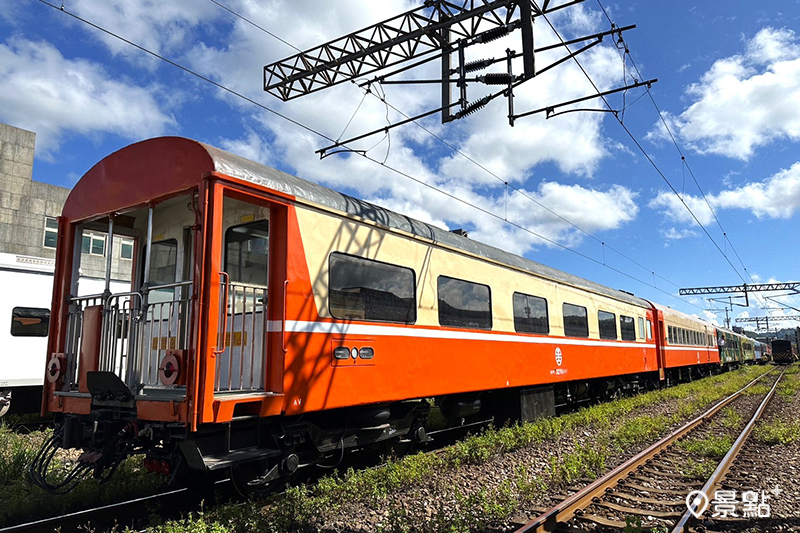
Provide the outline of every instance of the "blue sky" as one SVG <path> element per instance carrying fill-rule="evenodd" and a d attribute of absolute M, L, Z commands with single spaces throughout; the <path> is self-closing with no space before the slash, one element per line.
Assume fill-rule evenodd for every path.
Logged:
<path fill-rule="evenodd" d="M 521 119 L 509 128 L 504 98 L 465 119 L 444 125 L 435 117 L 394 130 L 388 139 L 378 136 L 357 145 L 386 167 L 352 154 L 319 159 L 314 152 L 329 143 L 324 139 L 151 56 L 37 0 L 0 0 L 0 121 L 37 132 L 34 178 L 69 187 L 100 158 L 132 142 L 159 135 L 178 135 L 197 139 L 443 227 L 469 229 L 470 236 L 560 269 L 712 320 L 706 300 L 674 297 L 680 287 L 800 280 L 800 212 L 800 0 L 670 2 L 601 0 L 611 19 L 619 26 L 638 25 L 623 36 L 643 79 L 659 78 L 649 95 L 637 89 L 625 94 L 624 123 L 631 137 L 610 113 L 578 112 L 547 119 L 540 114 Z M 378 128 L 399 117 L 379 100 L 348 83 L 285 103 L 262 91 L 262 66 L 296 53 L 294 49 L 221 8 L 219 3 L 303 50 L 417 7 L 409 1 L 235 0 L 63 0 L 63 9 L 147 48 L 330 137 L 338 138 L 352 116 L 345 138 Z M 593 93 L 593 87 L 574 63 L 567 62 L 515 90 L 518 113 Z M 595 84 L 603 90 L 616 87 L 635 70 L 609 39 L 578 58 Z M 610 26 L 597 0 L 590 0 L 548 17 L 564 39 L 607 30 Z M 386 102 L 410 115 L 439 107 L 436 86 L 385 86 Z M 520 48 L 519 31 L 496 42 L 468 49 L 468 59 L 501 56 L 506 48 Z M 534 26 L 537 46 L 557 42 L 547 23 L 539 18 Z M 732 316 L 762 316 L 768 313 L 755 307 L 734 309 Z M 455 201 L 402 175 L 406 174 L 467 202 Z M 488 93 L 488 88 L 470 84 L 470 100 Z M 413 76 L 434 77 L 439 66 L 433 64 Z M 609 97 L 611 107 L 623 110 L 622 95 Z M 542 66 L 557 56 L 541 53 L 536 60 Z M 800 309 L 800 298 L 780 299 Z M 600 100 L 579 106 L 601 108 Z M 714 210 L 709 210 L 694 180 Z"/>

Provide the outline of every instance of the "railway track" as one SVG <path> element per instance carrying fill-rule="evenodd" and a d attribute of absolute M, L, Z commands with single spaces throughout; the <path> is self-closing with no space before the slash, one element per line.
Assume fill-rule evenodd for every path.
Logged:
<path fill-rule="evenodd" d="M 709 441 L 718 433 L 722 409 L 737 404 L 744 410 L 752 412 L 751 404 L 755 396 L 744 396 L 745 392 L 773 371 L 767 372 L 737 392 L 721 401 L 707 411 L 581 490 L 571 495 L 519 529 L 515 533 L 554 532 L 568 533 L 620 531 L 628 527 L 640 531 L 683 533 L 698 521 L 695 515 L 708 516 L 709 505 L 740 450 L 746 441 L 756 421 L 764 411 L 786 369 L 774 381 L 771 388 L 711 475 L 705 482 L 687 479 L 683 473 L 693 458 L 680 441 Z"/>
<path fill-rule="evenodd" d="M 141 526 L 141 519 L 145 519 L 157 510 L 163 518 L 176 518 L 196 510 L 201 510 L 202 502 L 208 499 L 213 493 L 213 487 L 228 483 L 228 478 L 216 482 L 211 489 L 200 492 L 192 488 L 182 488 L 148 496 L 75 512 L 0 529 L 0 533 L 23 533 L 34 532 L 39 533 L 81 531 L 106 531 L 116 527 L 119 532 L 127 526 L 135 530 Z"/>

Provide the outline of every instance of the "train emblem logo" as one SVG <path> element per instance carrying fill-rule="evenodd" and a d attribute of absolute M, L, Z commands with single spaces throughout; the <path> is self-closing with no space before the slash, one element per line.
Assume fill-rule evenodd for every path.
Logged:
<path fill-rule="evenodd" d="M 557 365 L 560 366 L 562 365 L 563 359 L 561 350 L 558 346 L 555 350 L 555 360 Z"/>

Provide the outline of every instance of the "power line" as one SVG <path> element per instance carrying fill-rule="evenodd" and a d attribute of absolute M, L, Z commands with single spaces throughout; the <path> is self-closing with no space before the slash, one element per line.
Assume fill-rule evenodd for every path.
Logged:
<path fill-rule="evenodd" d="M 530 229 L 510 221 L 488 210 L 456 196 L 422 180 L 371 157 L 364 153 L 354 152 L 368 160 L 381 166 L 388 170 L 446 196 L 454 200 L 534 236 L 553 245 L 561 248 L 628 278 L 650 287 L 668 296 L 700 309 L 701 307 L 661 289 L 632 275 L 604 263 L 600 261 L 541 235 Z M 143 52 L 167 63 L 220 89 L 246 101 L 305 130 L 329 141 L 334 141 L 330 137 L 258 102 L 186 67 L 98 25 L 46 0 L 36 0 L 41 3 L 59 11 L 95 29 L 124 42 Z"/>
<path fill-rule="evenodd" d="M 688 171 L 706 205 L 711 213 L 725 239 L 730 245 L 732 250 L 743 270 L 751 282 L 755 282 L 742 260 L 738 252 L 730 239 L 714 209 L 709 201 L 700 184 L 696 176 L 688 162 L 685 155 L 655 99 L 649 87 L 645 87 L 645 92 L 648 96 L 665 130 L 669 136 L 677 152 L 681 159 L 682 166 Z M 619 39 L 624 45 L 623 56 L 623 62 L 626 57 L 630 60 L 640 80 L 643 76 L 621 35 L 620 34 Z M 600 0 L 596 0 L 603 13 L 610 24 L 614 27 L 614 23 Z M 757 299 L 762 300 L 761 304 L 763 307 L 764 301 L 757 295 Z"/>
<path fill-rule="evenodd" d="M 613 247 L 591 233 L 587 231 L 529 195 L 523 190 L 513 185 L 507 180 L 499 176 L 452 144 L 416 120 L 411 120 L 415 125 L 459 155 L 467 160 L 509 188 L 545 210 L 564 222 L 608 249 L 637 266 L 679 289 L 679 285 L 664 277 Z M 209 0 L 245 22 L 286 44 L 296 50 L 301 51 L 300 49 L 256 23 L 215 0 Z M 385 96 L 380 96 L 374 93 L 367 88 L 364 95 L 370 94 L 405 118 L 410 119 L 408 115 L 387 101 Z M 355 113 L 349 122 L 353 120 Z M 362 107 L 360 102 L 358 108 Z"/>
<path fill-rule="evenodd" d="M 744 283 L 744 279 L 713 237 L 711 235 L 692 210 L 670 182 L 652 158 L 616 113 L 612 113 L 623 129 L 659 175 L 685 207 L 695 221 L 718 250 L 737 275 Z M 607 99 L 601 93 L 594 81 L 577 58 L 571 51 L 566 43 L 552 23 L 546 15 L 542 15 L 544 19 L 556 36 L 571 55 L 573 60 L 593 87 L 605 104 L 608 109 L 613 110 Z"/>

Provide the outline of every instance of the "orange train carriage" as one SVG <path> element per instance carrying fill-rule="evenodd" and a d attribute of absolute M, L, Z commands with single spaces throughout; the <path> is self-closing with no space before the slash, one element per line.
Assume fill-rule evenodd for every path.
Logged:
<path fill-rule="evenodd" d="M 75 186 L 59 219 L 59 235 L 43 411 L 56 413 L 59 425 L 32 468 L 33 479 L 50 491 L 64 491 L 86 473 L 104 476 L 129 454 L 144 454 L 147 468 L 170 475 L 179 469 L 210 471 L 231 468 L 240 487 L 257 490 L 294 473 L 300 466 L 334 460 L 347 448 L 400 441 L 427 442 L 428 412 L 436 408 L 451 427 L 485 419 L 528 419 L 553 413 L 556 405 L 641 389 L 721 368 L 714 327 L 698 319 L 505 252 L 186 138 L 157 138 L 128 146 L 98 162 Z M 83 232 L 123 235 L 134 241 L 130 291 L 77 297 Z M 46 479 L 47 457 L 57 447 L 85 449 L 68 483 L 53 484 Z"/>

